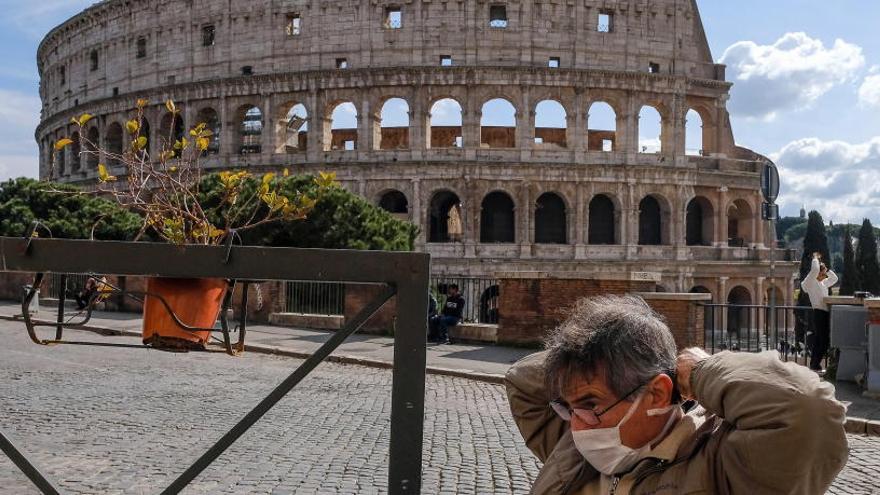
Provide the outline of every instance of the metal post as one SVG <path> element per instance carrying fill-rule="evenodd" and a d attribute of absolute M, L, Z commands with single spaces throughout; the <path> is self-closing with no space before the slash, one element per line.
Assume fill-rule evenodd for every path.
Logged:
<path fill-rule="evenodd" d="M 66 297 L 67 279 L 67 274 L 60 275 L 58 299 L 58 308 L 56 332 L 55 340 L 61 340 L 62 336 L 64 319 L 64 313 Z"/>
<path fill-rule="evenodd" d="M 778 342 L 778 324 L 776 310 L 776 294 L 775 271 L 775 267 L 776 261 L 775 256 L 776 252 L 777 236 L 775 222 L 774 218 L 770 218 L 769 221 L 772 239 L 770 249 L 770 290 L 771 292 L 769 300 L 771 318 L 774 320 L 771 326 L 774 335 Z"/>
<path fill-rule="evenodd" d="M 60 495 L 60 493 L 49 479 L 15 447 L 13 443 L 0 430 L 0 449 L 40 490 L 45 495 Z"/>

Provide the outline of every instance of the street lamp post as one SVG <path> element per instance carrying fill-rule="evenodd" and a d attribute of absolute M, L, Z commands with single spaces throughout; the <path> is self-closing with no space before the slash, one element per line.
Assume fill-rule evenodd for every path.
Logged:
<path fill-rule="evenodd" d="M 769 221 L 770 229 L 770 234 L 772 238 L 770 246 L 770 282 L 769 313 L 773 321 L 772 326 L 774 336 L 778 341 L 778 319 L 776 313 L 776 285 L 775 277 L 777 236 L 775 223 L 778 218 L 778 205 L 774 204 L 778 196 L 780 184 L 778 172 L 776 165 L 768 159 L 764 164 L 761 177 L 761 187 L 763 196 L 765 201 L 762 206 L 762 219 Z"/>

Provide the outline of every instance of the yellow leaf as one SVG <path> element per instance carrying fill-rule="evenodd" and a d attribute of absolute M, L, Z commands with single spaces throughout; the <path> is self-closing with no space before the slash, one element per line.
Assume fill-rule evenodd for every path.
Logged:
<path fill-rule="evenodd" d="M 87 113 L 81 115 L 78 120 L 77 122 L 81 128 L 83 126 L 93 118 L 93 116 Z"/>
<path fill-rule="evenodd" d="M 126 127 L 129 133 L 131 134 L 135 134 L 139 131 L 140 127 L 140 123 L 136 120 L 130 120 L 126 122 Z"/>
<path fill-rule="evenodd" d="M 54 147 L 56 151 L 60 151 L 67 146 L 73 143 L 73 140 L 68 138 L 62 138 L 55 143 Z"/>
<path fill-rule="evenodd" d="M 208 148 L 210 144 L 210 140 L 209 139 L 204 137 L 200 137 L 199 139 L 198 137 L 196 144 L 197 144 L 197 148 L 201 151 L 206 151 Z"/>
<path fill-rule="evenodd" d="M 289 172 L 288 168 L 284 168 L 283 171 L 283 175 L 284 177 L 288 177 L 289 176 Z"/>
<path fill-rule="evenodd" d="M 174 145 L 174 149 L 179 150 L 184 150 L 188 147 L 189 143 L 189 141 L 185 138 L 181 138 L 180 140 L 176 141 Z"/>
<path fill-rule="evenodd" d="M 265 185 L 270 183 L 275 178 L 275 174 L 273 173 L 265 173 L 262 179 L 262 183 Z"/>
<path fill-rule="evenodd" d="M 160 160 L 162 161 L 166 161 L 171 159 L 175 157 L 175 152 L 171 150 L 165 150 L 161 152 L 160 156 Z"/>
<path fill-rule="evenodd" d="M 141 98 L 136 101 L 137 108 L 142 109 L 149 104 L 149 100 L 144 98 Z"/>
<path fill-rule="evenodd" d="M 176 113 L 177 109 L 175 103 L 170 99 L 165 102 L 166 109 L 171 113 Z"/>
<path fill-rule="evenodd" d="M 173 166 L 168 170 L 172 173 L 174 173 L 178 171 L 178 167 L 177 166 Z"/>
<path fill-rule="evenodd" d="M 147 138 L 144 136 L 139 136 L 132 144 L 132 145 L 136 151 L 139 151 L 144 149 L 147 145 Z"/>
<path fill-rule="evenodd" d="M 116 181 L 116 177 L 109 174 L 105 165 L 100 163 L 98 166 L 98 174 L 100 182 Z"/>

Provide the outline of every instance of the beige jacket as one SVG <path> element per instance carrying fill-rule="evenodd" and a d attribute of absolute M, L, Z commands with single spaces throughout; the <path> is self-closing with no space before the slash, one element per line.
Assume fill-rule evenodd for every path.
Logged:
<path fill-rule="evenodd" d="M 506 383 L 512 414 L 529 448 L 544 464 L 530 492 L 540 495 L 710 494 L 823 494 L 847 461 L 848 450 L 844 429 L 845 407 L 834 398 L 834 388 L 802 366 L 780 361 L 774 352 L 757 354 L 724 352 L 706 359 L 693 370 L 690 384 L 701 406 L 690 412 L 673 428 L 668 436 L 628 473 L 617 479 L 604 478 L 584 460 L 575 447 L 567 425 L 548 407 L 549 397 L 543 381 L 543 353 L 534 354 L 515 364 L 507 374 Z"/>

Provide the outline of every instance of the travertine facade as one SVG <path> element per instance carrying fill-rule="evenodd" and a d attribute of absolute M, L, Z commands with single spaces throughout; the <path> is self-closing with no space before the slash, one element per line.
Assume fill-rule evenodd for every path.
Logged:
<path fill-rule="evenodd" d="M 695 0 L 549 0 L 545 1 L 421 0 L 105 0 L 50 31 L 38 50 L 44 116 L 35 134 L 42 150 L 40 176 L 85 184 L 94 180 L 98 158 L 77 159 L 75 145 L 52 167 L 50 161 L 53 140 L 73 134 L 70 118 L 86 111 L 95 115 L 88 136 L 112 150 L 123 147 L 122 124 L 139 96 L 155 102 L 147 111 L 153 149 L 174 127 L 160 102 L 171 97 L 183 108 L 183 127 L 204 121 L 218 132 L 208 167 L 244 167 L 252 170 L 335 171 L 346 187 L 422 226 L 419 248 L 431 253 L 436 274 L 489 278 L 500 272 L 596 273 L 661 272 L 665 291 L 709 290 L 717 301 L 762 302 L 770 285 L 768 236 L 760 218 L 759 155 L 735 146 L 726 106 L 731 84 L 725 81 L 724 67 L 713 63 Z M 663 119 L 658 153 L 648 153 L 639 141 L 640 111 L 650 105 Z M 513 109 L 515 126 L 481 125 L 484 102 L 503 97 Z M 403 98 L 409 126 L 382 127 L 380 113 L 389 98 Z M 693 109 L 702 119 L 702 142 L 697 156 L 686 154 L 686 114 Z M 550 101 L 564 109 L 563 126 L 536 127 L 537 104 Z M 330 123 L 335 108 L 347 101 L 357 114 L 356 128 L 344 129 Z M 591 126 L 591 110 L 600 101 L 614 109 L 614 129 Z M 460 122 L 431 123 L 441 99 L 445 112 L 460 107 Z M 789 288 L 794 266 L 780 263 L 777 285 Z M 780 290 L 780 300 L 789 300 L 788 290 Z"/>

